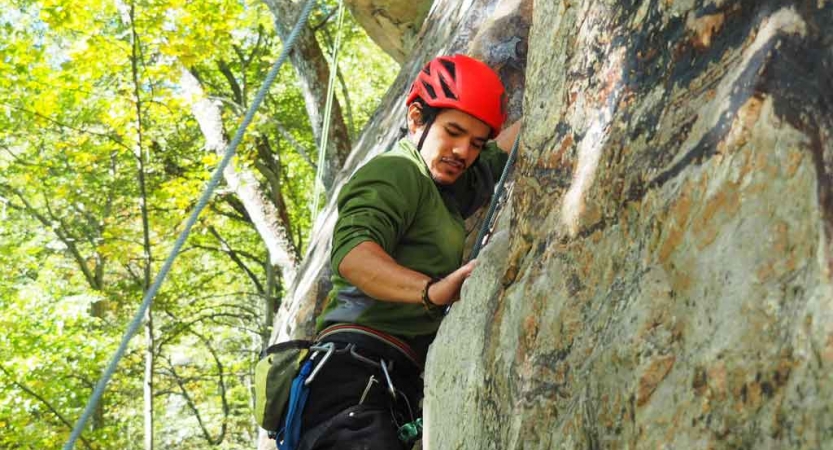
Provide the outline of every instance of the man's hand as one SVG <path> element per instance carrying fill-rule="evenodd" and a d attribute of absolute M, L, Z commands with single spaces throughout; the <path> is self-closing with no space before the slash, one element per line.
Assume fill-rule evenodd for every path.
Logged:
<path fill-rule="evenodd" d="M 439 305 L 447 305 L 459 300 L 460 292 L 463 283 L 470 275 L 476 265 L 476 260 L 472 260 L 467 263 L 439 281 L 431 285 L 428 292 L 428 296 L 432 303 Z"/>
<path fill-rule="evenodd" d="M 367 241 L 358 245 L 346 255 L 339 266 L 340 275 L 367 294 L 377 300 L 418 304 L 422 302 L 422 292 L 430 277 L 400 265 L 377 244 L 371 241 Z M 435 305 L 447 305 L 459 299 L 461 286 L 470 275 L 476 264 L 474 259 L 439 281 L 431 285 L 428 292 L 429 298 Z"/>
<path fill-rule="evenodd" d="M 521 127 L 522 120 L 520 119 L 507 127 L 495 138 L 495 142 L 497 145 L 503 152 L 510 153 Z"/>

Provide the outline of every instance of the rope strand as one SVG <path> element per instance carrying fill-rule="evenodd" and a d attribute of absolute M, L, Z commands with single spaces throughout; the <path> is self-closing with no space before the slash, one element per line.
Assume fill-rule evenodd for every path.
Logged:
<path fill-rule="evenodd" d="M 319 210 L 319 202 L 324 187 L 323 182 L 324 170 L 326 155 L 326 150 L 329 139 L 329 131 L 332 119 L 332 109 L 335 87 L 335 82 L 338 70 L 338 59 L 341 42 L 345 8 L 344 1 L 340 0 L 337 21 L 337 32 L 330 63 L 330 77 L 328 83 L 328 87 L 323 127 L 318 156 L 314 189 L 311 222 L 314 226 Z M 310 232 L 315 228 L 313 227 Z"/>
<path fill-rule="evenodd" d="M 479 232 L 477 237 L 469 259 L 476 259 L 482 247 L 486 234 L 491 227 L 491 223 L 498 204 L 499 200 L 503 193 L 508 174 L 513 166 L 516 159 L 521 135 L 519 130 L 500 179 L 498 183 L 483 224 Z"/>

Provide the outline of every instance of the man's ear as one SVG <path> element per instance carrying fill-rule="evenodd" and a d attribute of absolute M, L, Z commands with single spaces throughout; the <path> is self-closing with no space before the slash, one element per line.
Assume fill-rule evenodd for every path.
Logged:
<path fill-rule="evenodd" d="M 407 125 L 409 133 L 413 135 L 417 133 L 424 126 L 423 119 L 422 110 L 422 106 L 417 102 L 413 102 L 408 106 L 407 117 Z"/>

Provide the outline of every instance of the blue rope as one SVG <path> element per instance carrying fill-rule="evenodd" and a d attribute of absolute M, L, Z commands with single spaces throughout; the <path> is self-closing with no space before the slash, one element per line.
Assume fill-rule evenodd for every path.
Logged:
<path fill-rule="evenodd" d="M 475 259 L 478 255 L 486 235 L 491 226 L 492 219 L 497 207 L 498 202 L 504 190 L 505 182 L 517 156 L 520 138 L 520 131 L 519 131 L 514 143 L 508 159 L 501 176 L 491 202 L 490 207 L 487 213 L 483 224 L 476 240 L 469 259 Z"/>
<path fill-rule="evenodd" d="M 278 450 L 295 450 L 300 441 L 301 423 L 301 418 L 309 393 L 309 387 L 304 384 L 312 369 L 313 360 L 307 360 L 300 371 L 299 375 L 294 379 L 291 388 L 284 429 L 282 430 L 283 434 L 283 441 L 280 440 L 280 435 L 276 440 Z"/>
<path fill-rule="evenodd" d="M 127 331 L 123 337 L 118 349 L 106 368 L 83 412 L 63 449 L 72 450 L 86 423 L 92 415 L 104 392 L 105 388 L 115 371 L 120 360 L 124 355 L 130 340 L 139 328 L 147 310 L 166 277 L 175 259 L 188 236 L 199 215 L 208 203 L 215 189 L 221 180 L 223 172 L 230 162 L 244 135 L 246 129 L 253 119 L 255 113 L 267 94 L 270 87 L 277 76 L 279 70 L 294 45 L 298 35 L 305 25 L 316 0 L 308 0 L 301 12 L 299 19 L 287 40 L 280 56 L 267 75 L 252 104 L 246 114 L 223 158 L 213 174 L 206 188 L 188 219 L 171 252 L 150 288 L 145 295 L 141 306 L 129 326 Z"/>

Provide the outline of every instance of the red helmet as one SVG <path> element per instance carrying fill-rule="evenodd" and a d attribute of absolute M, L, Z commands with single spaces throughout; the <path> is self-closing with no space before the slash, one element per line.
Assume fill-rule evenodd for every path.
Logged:
<path fill-rule="evenodd" d="M 499 133 L 506 118 L 506 98 L 504 86 L 496 73 L 483 62 L 464 55 L 457 54 L 452 56 L 441 56 L 433 59 L 421 70 L 412 85 L 405 105 L 409 105 L 418 97 L 431 107 L 456 109 L 469 114 L 486 123 L 491 129 L 491 137 L 494 138 Z"/>

